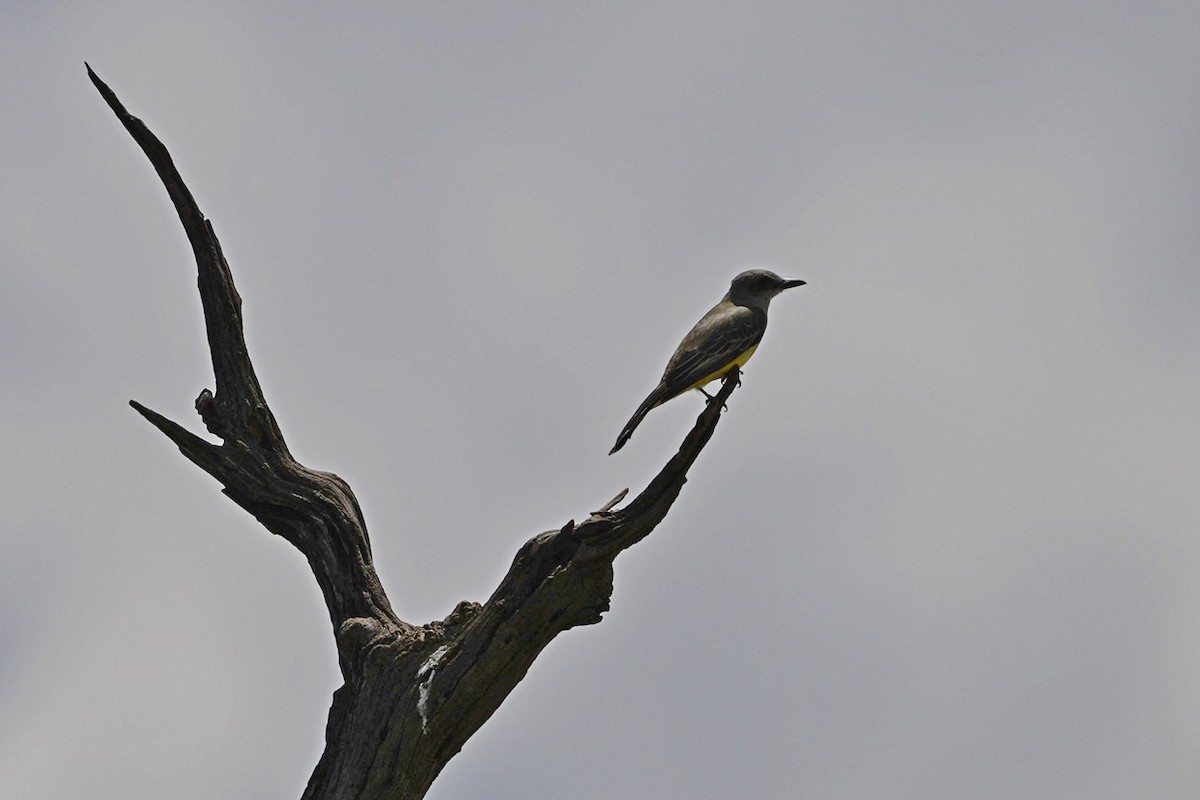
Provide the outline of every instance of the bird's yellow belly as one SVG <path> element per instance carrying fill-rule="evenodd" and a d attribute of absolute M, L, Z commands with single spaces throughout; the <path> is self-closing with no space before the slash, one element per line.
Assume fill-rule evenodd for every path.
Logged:
<path fill-rule="evenodd" d="M 691 385 L 684 390 L 698 389 L 723 376 L 734 366 L 740 367 L 744 365 L 754 353 L 758 345 L 756 344 L 748 349 L 728 364 L 720 369 L 705 377 Z"/>

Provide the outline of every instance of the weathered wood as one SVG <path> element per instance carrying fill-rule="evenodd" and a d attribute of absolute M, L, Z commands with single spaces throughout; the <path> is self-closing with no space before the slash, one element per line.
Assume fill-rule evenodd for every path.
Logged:
<path fill-rule="evenodd" d="M 324 596 L 335 635 L 344 685 L 335 692 L 326 728 L 326 747 L 303 795 L 308 800 L 419 800 L 439 773 L 520 682 L 538 655 L 556 635 L 573 627 L 597 623 L 610 606 L 615 556 L 648 535 L 666 515 L 686 481 L 686 474 L 713 433 L 724 404 L 738 383 L 735 367 L 673 457 L 633 501 L 616 510 L 624 492 L 582 521 L 537 535 L 521 547 L 505 577 L 485 604 L 463 602 L 445 619 L 418 627 L 397 618 L 374 570 L 365 522 L 350 486 L 338 476 L 305 468 L 292 457 L 257 380 L 244 340 L 240 297 L 212 226 L 202 214 L 163 145 L 88 67 L 90 79 L 156 169 L 177 211 L 193 249 L 217 392 L 202 391 L 195 406 L 207 430 L 223 442 L 216 445 L 134 401 L 130 404 L 178 447 L 182 454 L 222 484 L 224 494 L 305 554 Z"/>

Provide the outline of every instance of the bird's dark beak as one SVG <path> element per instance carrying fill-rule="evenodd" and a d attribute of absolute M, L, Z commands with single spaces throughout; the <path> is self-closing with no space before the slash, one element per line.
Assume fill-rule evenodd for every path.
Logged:
<path fill-rule="evenodd" d="M 785 280 L 780 291 L 790 288 L 801 286 L 806 284 L 806 281 L 796 279 L 798 280 Z"/>

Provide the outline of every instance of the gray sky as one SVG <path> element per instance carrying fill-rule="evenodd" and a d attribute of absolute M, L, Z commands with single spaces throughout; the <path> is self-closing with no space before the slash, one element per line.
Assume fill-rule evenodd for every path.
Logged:
<path fill-rule="evenodd" d="M 436 783 L 431 798 L 896 798 L 993 800 L 1200 797 L 1200 424 L 1200 54 L 1196 3 L 636 3 L 248 4 L 220 3 L 7 3 L 0 32 L 1 210 L 0 403 L 7 421 L 0 493 L 0 774 L 6 796 L 26 798 L 297 798 L 315 762 L 338 673 L 324 605 L 301 555 L 259 527 L 125 404 L 132 397 L 200 432 L 191 402 L 211 381 L 190 252 L 161 185 L 86 79 L 85 59 L 166 142 L 223 242 L 244 300 L 251 354 L 294 453 L 351 481 L 366 512 L 379 571 L 399 613 L 416 624 L 445 616 L 460 599 L 485 600 L 526 538 L 593 510 L 626 485 L 640 491 L 703 406 L 697 394 L 654 411 L 619 455 L 604 455 L 684 332 L 747 265 L 810 281 L 773 304 L 771 330 L 672 513 L 651 537 L 618 559 L 614 603 L 603 624 L 562 635 Z"/>

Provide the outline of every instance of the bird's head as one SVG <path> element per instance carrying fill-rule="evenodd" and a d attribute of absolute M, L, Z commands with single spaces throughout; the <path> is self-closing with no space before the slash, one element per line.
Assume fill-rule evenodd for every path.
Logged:
<path fill-rule="evenodd" d="M 805 285 L 804 280 L 786 280 L 775 273 L 764 269 L 752 269 L 740 273 L 732 280 L 728 296 L 731 301 L 739 305 L 758 307 L 765 310 L 773 297 L 788 288 Z"/>

